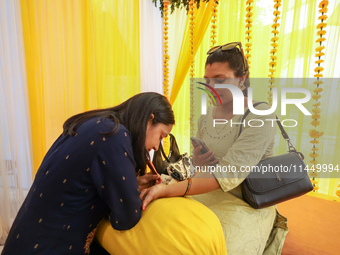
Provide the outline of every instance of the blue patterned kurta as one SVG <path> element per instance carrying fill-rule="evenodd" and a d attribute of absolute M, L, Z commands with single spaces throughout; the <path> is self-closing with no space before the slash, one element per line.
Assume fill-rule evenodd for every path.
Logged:
<path fill-rule="evenodd" d="M 37 173 L 33 184 L 12 226 L 2 254 L 7 255 L 52 254 L 85 254 L 84 246 L 90 233 L 94 230 L 100 221 L 109 214 L 112 226 L 118 230 L 125 230 L 133 227 L 140 220 L 142 203 L 139 197 L 140 193 L 138 186 L 135 170 L 136 165 L 131 142 L 131 133 L 121 124 L 118 133 L 105 138 L 101 133 L 111 131 L 115 123 L 106 118 L 100 119 L 96 117 L 88 120 L 80 125 L 75 136 L 60 136 L 55 142 L 46 155 Z"/>

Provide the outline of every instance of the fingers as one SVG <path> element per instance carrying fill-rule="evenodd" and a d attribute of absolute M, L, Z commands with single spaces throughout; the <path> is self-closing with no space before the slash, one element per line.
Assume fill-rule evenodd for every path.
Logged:
<path fill-rule="evenodd" d="M 141 191 L 140 198 L 142 201 L 144 200 L 146 196 L 149 191 L 149 188 L 145 188 L 147 189 L 144 189 Z"/>
<path fill-rule="evenodd" d="M 143 211 L 145 210 L 147 205 L 156 198 L 152 195 L 152 192 L 148 192 L 151 190 L 149 189 L 148 188 L 146 192 L 144 192 L 142 199 L 143 197 L 142 201 L 143 201 L 142 205 L 142 209 Z"/>
<path fill-rule="evenodd" d="M 207 152 L 203 154 L 201 154 L 200 149 L 201 151 L 202 147 L 201 145 L 194 149 L 193 162 L 195 166 L 210 165 L 211 165 L 215 164 L 219 162 L 217 159 L 214 159 L 215 156 L 214 152 L 210 150 Z M 214 160 L 212 161 L 213 158 Z"/>
<path fill-rule="evenodd" d="M 143 176 L 145 176 L 145 180 L 147 184 L 148 182 L 160 179 L 160 176 L 155 174 L 147 174 Z"/>
<path fill-rule="evenodd" d="M 194 147 L 194 151 L 193 151 L 195 155 L 199 155 L 202 153 L 200 151 L 203 147 L 200 145 L 196 147 Z"/>
<path fill-rule="evenodd" d="M 154 186 L 143 191 L 140 196 L 143 202 L 142 209 L 145 210 L 146 206 L 152 201 L 158 198 L 159 197 L 164 197 L 164 185 L 156 185 L 158 186 Z"/>

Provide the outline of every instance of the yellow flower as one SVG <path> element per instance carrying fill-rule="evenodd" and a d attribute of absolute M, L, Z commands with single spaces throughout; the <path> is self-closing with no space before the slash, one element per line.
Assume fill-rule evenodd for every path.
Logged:
<path fill-rule="evenodd" d="M 317 64 L 320 64 L 324 62 L 325 61 L 321 59 L 314 62 Z"/>
<path fill-rule="evenodd" d="M 313 70 L 316 72 L 321 72 L 325 69 L 322 67 L 317 67 Z"/>
<path fill-rule="evenodd" d="M 336 193 L 337 196 L 340 197 L 340 190 L 337 190 Z"/>
<path fill-rule="evenodd" d="M 270 53 L 272 54 L 277 52 L 277 49 L 272 49 Z"/>
<path fill-rule="evenodd" d="M 269 39 L 273 42 L 275 42 L 279 40 L 279 37 L 275 36 L 271 39 Z"/>
<path fill-rule="evenodd" d="M 247 18 L 246 21 L 248 23 L 252 23 L 253 22 L 251 18 Z"/>
<path fill-rule="evenodd" d="M 325 46 L 319 46 L 318 48 L 317 46 L 315 50 L 318 52 L 323 50 L 324 48 L 325 50 Z"/>
<path fill-rule="evenodd" d="M 314 190 L 318 190 L 320 188 L 318 186 L 314 186 L 313 189 Z"/>
<path fill-rule="evenodd" d="M 320 20 L 325 20 L 329 17 L 326 15 L 322 15 L 317 18 Z"/>
<path fill-rule="evenodd" d="M 314 108 L 313 107 L 312 112 L 316 113 L 320 113 L 321 111 L 321 109 L 319 108 Z"/>
<path fill-rule="evenodd" d="M 247 12 L 250 12 L 253 8 L 253 6 L 247 6 L 246 8 Z"/>
<path fill-rule="evenodd" d="M 315 144 L 319 144 L 319 141 L 317 140 L 311 140 L 310 143 Z"/>
<path fill-rule="evenodd" d="M 251 47 L 253 45 L 250 43 L 246 43 L 245 46 L 247 47 Z"/>
<path fill-rule="evenodd" d="M 274 25 L 273 23 L 271 27 L 274 29 L 276 29 L 276 27 L 280 26 L 280 23 L 274 23 Z"/>
<path fill-rule="evenodd" d="M 317 119 L 316 120 L 321 118 L 320 114 L 314 114 L 310 117 L 313 119 Z"/>
<path fill-rule="evenodd" d="M 328 2 L 330 2 L 328 0 L 324 0 L 319 3 L 319 8 L 322 8 L 328 6 Z"/>
<path fill-rule="evenodd" d="M 312 105 L 315 107 L 317 107 L 321 105 L 321 102 L 319 102 L 315 104 Z"/>
<path fill-rule="evenodd" d="M 322 136 L 323 134 L 323 132 L 318 132 L 317 130 L 313 129 L 312 128 L 309 132 L 310 137 L 314 138 L 318 138 Z"/>
<path fill-rule="evenodd" d="M 275 42 L 274 42 L 270 44 L 272 45 L 270 46 L 274 47 L 278 47 L 278 44 Z"/>
<path fill-rule="evenodd" d="M 272 55 L 269 57 L 273 60 L 271 61 L 277 60 L 277 57 Z"/>
<path fill-rule="evenodd" d="M 245 27 L 247 27 L 245 28 L 252 27 L 252 24 L 248 23 L 248 25 L 247 23 Z"/>
<path fill-rule="evenodd" d="M 318 161 L 314 159 L 308 162 L 312 163 L 312 165 L 318 164 Z"/>
<path fill-rule="evenodd" d="M 312 126 L 316 126 L 315 127 L 321 124 L 320 123 L 320 122 L 315 120 L 311 122 Z"/>
<path fill-rule="evenodd" d="M 317 88 L 312 91 L 315 93 L 319 93 L 323 91 L 323 88 Z"/>
<path fill-rule="evenodd" d="M 313 148 L 312 151 L 317 151 L 319 149 L 317 148 Z"/>
<path fill-rule="evenodd" d="M 253 3 L 253 0 L 247 0 L 246 2 L 246 6 L 247 5 L 251 3 Z"/>
<path fill-rule="evenodd" d="M 327 26 L 327 23 L 322 23 L 324 22 L 320 23 L 317 25 L 317 29 L 323 28 Z"/>
<path fill-rule="evenodd" d="M 317 77 L 320 78 L 324 76 L 320 73 L 321 74 L 315 74 L 314 77 Z"/>
<path fill-rule="evenodd" d="M 319 156 L 319 154 L 315 153 L 311 153 L 308 155 L 312 158 L 315 158 Z"/>
<path fill-rule="evenodd" d="M 313 84 L 317 84 L 318 85 L 323 84 L 323 81 L 319 81 L 321 80 L 317 81 L 314 81 Z"/>
<path fill-rule="evenodd" d="M 279 31 L 275 29 L 271 31 L 273 32 L 271 33 L 278 34 L 279 34 Z"/>
<path fill-rule="evenodd" d="M 276 17 L 275 17 L 273 21 L 276 22 L 281 18 L 278 16 Z"/>
<path fill-rule="evenodd" d="M 326 33 L 326 31 L 324 30 L 320 30 L 316 33 L 319 35 L 325 35 Z"/>
<path fill-rule="evenodd" d="M 249 34 L 253 31 L 249 30 L 248 30 L 244 33 L 247 34 Z"/>
<path fill-rule="evenodd" d="M 248 40 L 252 39 L 252 36 L 249 35 L 244 39 Z"/>
<path fill-rule="evenodd" d="M 274 10 L 273 15 L 277 16 L 275 15 L 280 15 L 282 13 L 279 11 L 275 11 Z"/>
<path fill-rule="evenodd" d="M 316 40 L 316 43 L 322 42 L 326 40 L 326 38 L 324 37 L 320 37 L 320 38 Z"/>
<path fill-rule="evenodd" d="M 276 66 L 276 62 L 274 61 L 273 61 L 269 63 L 269 66 L 272 67 Z"/>
<path fill-rule="evenodd" d="M 315 94 L 311 97 L 315 100 L 317 100 L 321 98 L 321 95 L 319 94 Z"/>
<path fill-rule="evenodd" d="M 312 172 L 311 171 L 310 176 L 316 178 L 317 177 L 317 173 L 316 172 Z"/>
<path fill-rule="evenodd" d="M 316 54 L 315 57 L 320 57 L 326 54 L 322 52 L 320 52 Z"/>
<path fill-rule="evenodd" d="M 252 12 L 248 12 L 246 15 L 247 18 L 249 18 L 253 16 L 253 13 Z"/>

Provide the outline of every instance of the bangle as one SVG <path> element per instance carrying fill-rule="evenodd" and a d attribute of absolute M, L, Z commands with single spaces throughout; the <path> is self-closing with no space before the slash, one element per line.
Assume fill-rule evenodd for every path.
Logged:
<path fill-rule="evenodd" d="M 187 197 L 186 196 L 188 193 L 191 187 L 192 182 L 190 176 L 188 179 L 188 184 L 185 194 L 184 193 L 183 197 Z"/>

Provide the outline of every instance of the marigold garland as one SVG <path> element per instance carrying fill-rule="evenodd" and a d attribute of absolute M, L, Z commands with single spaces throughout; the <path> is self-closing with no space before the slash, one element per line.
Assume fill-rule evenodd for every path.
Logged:
<path fill-rule="evenodd" d="M 212 6 L 212 11 L 211 28 L 211 34 L 210 39 L 211 37 L 211 43 L 210 48 L 212 48 L 216 45 L 217 41 L 217 11 L 218 13 L 217 7 L 219 3 L 219 0 L 215 0 Z M 212 102 L 210 99 L 208 102 L 208 107 L 212 106 Z"/>
<path fill-rule="evenodd" d="M 212 11 L 211 28 L 211 37 L 210 35 L 211 41 L 211 48 L 214 47 L 217 41 L 216 42 L 217 32 L 216 33 L 217 25 L 217 12 L 218 12 L 217 8 L 219 1 L 220 0 L 215 0 L 213 4 L 212 5 Z"/>
<path fill-rule="evenodd" d="M 165 0 L 163 2 L 164 7 L 163 8 L 163 25 L 164 23 L 163 30 L 163 46 L 164 50 L 163 61 L 163 93 L 168 99 L 169 97 L 169 63 L 170 58 L 168 54 L 168 9 L 169 1 Z"/>
<path fill-rule="evenodd" d="M 309 131 L 310 137 L 314 139 L 310 141 L 313 145 L 312 152 L 310 153 L 312 168 L 316 170 L 316 164 L 318 164 L 317 157 L 320 155 L 316 153 L 318 152 L 317 144 L 319 144 L 318 140 L 323 134 L 323 132 L 319 132 L 316 127 L 320 125 L 319 119 L 321 118 L 321 108 L 317 108 L 322 104 L 318 101 L 321 97 L 320 93 L 324 90 L 320 86 L 324 83 L 319 79 L 323 77 L 322 71 L 325 69 L 320 65 L 325 61 L 320 58 L 326 54 L 322 51 L 326 48 L 321 44 L 327 39 L 323 37 L 326 33 L 324 29 L 327 25 L 326 21 L 328 17 L 326 16 L 327 11 L 328 1 L 322 0 L 324 1 L 320 1 L 319 6 L 320 10 L 318 12 L 322 14 L 318 18 L 321 22 L 315 27 L 318 29 L 317 34 L 319 37 L 315 42 L 319 44 L 315 49 L 317 53 L 315 55 L 317 59 L 315 62 L 318 66 L 314 69 L 315 75 L 313 76 L 318 79 L 313 83 L 316 84 L 316 89 L 313 90 L 314 94 L 313 93 L 312 97 L 317 103 L 313 104 L 314 108 L 312 110 L 313 114 L 311 123 L 314 128 Z M 315 179 L 318 175 L 316 171 L 313 171 L 310 175 L 312 178 L 313 187 L 314 192 L 319 189 L 318 183 Z"/>
<path fill-rule="evenodd" d="M 163 93 L 169 100 L 169 63 L 170 57 L 168 53 L 168 9 L 170 2 L 169 0 L 163 0 L 163 36 L 163 46 L 164 50 L 163 61 Z M 163 139 L 163 148 L 166 153 L 171 150 L 170 149 L 170 143 L 169 138 L 165 138 L 167 139 Z"/>
<path fill-rule="evenodd" d="M 254 7 L 250 5 L 253 3 L 253 0 L 247 0 L 246 3 L 247 7 L 246 8 L 246 29 L 247 29 L 245 34 L 247 35 L 245 38 L 247 43 L 244 45 L 246 46 L 245 50 L 246 52 L 245 57 L 247 58 L 249 69 L 250 71 L 250 66 L 251 62 L 250 60 L 251 56 L 250 51 L 251 53 L 251 48 L 252 44 L 250 43 L 251 37 L 252 39 L 251 34 L 252 22 L 253 22 L 251 17 L 253 16 L 252 10 L 253 8 Z"/>
<path fill-rule="evenodd" d="M 194 121 L 194 110 L 195 112 L 194 103 L 194 81 L 195 71 L 194 67 L 195 63 L 194 48 L 194 31 L 195 27 L 194 8 L 194 1 L 190 0 L 189 5 L 190 25 L 190 136 L 195 136 Z"/>
<path fill-rule="evenodd" d="M 269 88 L 269 93 L 268 91 L 269 96 L 268 98 L 270 106 L 272 103 L 272 88 L 275 86 L 273 85 L 275 81 L 274 75 L 276 71 L 275 67 L 276 67 L 277 62 L 276 51 L 277 53 L 278 42 L 277 44 L 279 37 L 278 38 L 279 31 L 278 29 L 280 25 L 281 24 L 277 22 L 279 21 L 281 12 L 278 10 L 281 5 L 281 0 L 274 0 L 274 6 L 275 10 L 273 13 L 274 17 L 272 26 L 270 26 L 274 29 L 272 30 L 273 36 L 271 39 L 271 46 L 273 47 L 271 51 L 270 52 L 271 56 L 270 57 L 271 60 L 269 64 L 270 68 L 269 69 L 270 74 L 268 75 L 271 79 L 269 81 L 270 85 L 268 86 Z"/>

